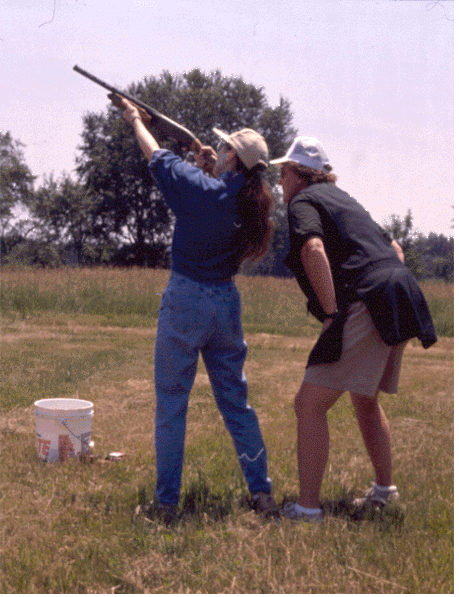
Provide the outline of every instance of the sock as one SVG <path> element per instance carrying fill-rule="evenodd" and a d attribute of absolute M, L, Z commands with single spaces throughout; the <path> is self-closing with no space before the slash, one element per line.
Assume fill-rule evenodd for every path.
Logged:
<path fill-rule="evenodd" d="M 389 486 L 381 486 L 376 483 L 374 485 L 376 489 L 382 492 L 389 492 L 393 491 L 397 489 L 396 486 L 393 485 Z"/>
<path fill-rule="evenodd" d="M 319 508 L 307 508 L 300 506 L 297 502 L 295 505 L 295 510 L 300 513 L 303 513 L 310 516 L 321 514 L 321 509 Z"/>

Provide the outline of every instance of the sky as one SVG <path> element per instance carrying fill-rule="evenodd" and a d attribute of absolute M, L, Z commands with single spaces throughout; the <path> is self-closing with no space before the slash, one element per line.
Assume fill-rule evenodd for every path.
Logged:
<path fill-rule="evenodd" d="M 106 91 L 72 70 L 75 64 L 117 87 L 124 88 L 146 76 L 157 76 L 164 70 L 179 74 L 197 67 L 207 73 L 219 69 L 224 76 L 241 76 L 244 81 L 263 88 L 271 106 L 277 106 L 281 97 L 290 101 L 294 126 L 300 134 L 319 138 L 338 177 L 337 185 L 355 197 L 381 225 L 393 214 L 403 218 L 411 210 L 415 232 L 453 235 L 454 108 L 453 93 L 454 17 L 452 0 L 223 0 L 0 0 L 0 129 L 23 143 L 24 158 L 39 186 L 44 176 L 61 177 L 64 172 L 73 175 L 85 112 L 105 112 L 107 105 Z"/>

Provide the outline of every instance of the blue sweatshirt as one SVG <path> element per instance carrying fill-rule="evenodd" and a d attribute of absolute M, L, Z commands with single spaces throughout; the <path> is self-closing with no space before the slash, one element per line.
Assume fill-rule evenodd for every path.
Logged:
<path fill-rule="evenodd" d="M 166 150 L 158 150 L 153 153 L 149 168 L 166 202 L 176 217 L 176 221 L 172 246 L 172 270 L 201 282 L 214 282 L 229 279 L 237 273 L 243 248 L 239 240 L 242 226 L 238 205 L 237 195 L 246 180 L 242 173 L 225 172 L 216 179 L 205 176 L 200 169 L 187 163 L 170 151 Z"/>

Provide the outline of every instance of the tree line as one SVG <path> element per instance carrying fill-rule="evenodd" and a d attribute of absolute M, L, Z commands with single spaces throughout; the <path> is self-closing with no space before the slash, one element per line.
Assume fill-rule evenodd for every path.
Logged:
<path fill-rule="evenodd" d="M 174 216 L 165 203 L 157 186 L 151 178 L 146 161 L 117 109 L 110 105 L 104 113 L 87 113 L 84 118 L 74 177 L 66 173 L 57 178 L 52 174 L 45 176 L 39 187 L 35 189 L 36 178 L 25 163 L 22 143 L 8 132 L 0 131 L 0 252 L 2 265 L 21 265 L 51 267 L 63 265 L 90 266 L 95 265 L 169 267 L 169 252 L 174 226 Z M 277 106 L 271 108 L 263 89 L 246 82 L 240 77 L 225 77 L 218 71 L 207 74 L 195 69 L 187 73 L 173 75 L 169 72 L 131 84 L 127 91 L 192 130 L 203 144 L 215 144 L 212 126 L 229 132 L 246 127 L 252 128 L 264 135 L 273 156 L 283 155 L 296 135 L 289 101 L 281 96 Z M 404 249 L 407 263 L 418 278 L 438 278 L 453 281 L 453 239 L 432 233 L 427 237 L 413 231 L 411 211 L 404 217 L 393 215 L 385 227 Z M 273 216 L 276 228 L 271 251 L 262 262 L 248 269 L 247 273 L 280 276 L 291 276 L 283 261 L 288 249 L 288 229 L 285 206 L 277 200 Z M 181 146 L 157 134 L 160 143 L 187 159 L 193 159 Z M 267 174 L 278 198 L 275 169 L 269 169 Z"/>

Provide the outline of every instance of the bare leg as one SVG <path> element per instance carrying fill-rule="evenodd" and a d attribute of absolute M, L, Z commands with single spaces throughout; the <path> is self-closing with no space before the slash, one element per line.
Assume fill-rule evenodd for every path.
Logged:
<path fill-rule="evenodd" d="M 357 394 L 351 392 L 351 397 L 359 426 L 365 445 L 375 471 L 377 485 L 388 486 L 392 484 L 391 440 L 389 424 L 386 416 L 376 397 L 370 397 Z"/>
<path fill-rule="evenodd" d="M 327 412 L 338 399 L 342 393 L 341 391 L 303 383 L 295 399 L 295 410 L 297 418 L 297 428 L 298 442 L 297 451 L 300 492 L 299 505 L 308 508 L 319 508 L 319 498 L 320 488 L 325 470 L 329 452 L 329 437 L 327 417 Z"/>

